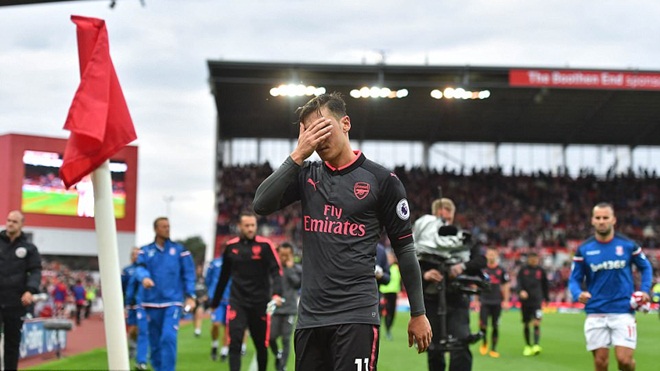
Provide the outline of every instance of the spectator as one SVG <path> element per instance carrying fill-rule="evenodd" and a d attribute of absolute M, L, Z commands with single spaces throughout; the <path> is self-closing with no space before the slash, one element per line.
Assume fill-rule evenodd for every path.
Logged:
<path fill-rule="evenodd" d="M 73 299 L 75 303 L 76 307 L 75 314 L 76 320 L 76 324 L 79 325 L 81 324 L 81 318 L 83 315 L 83 311 L 86 306 L 86 293 L 81 280 L 77 279 L 75 285 L 70 289 L 73 294 Z"/>

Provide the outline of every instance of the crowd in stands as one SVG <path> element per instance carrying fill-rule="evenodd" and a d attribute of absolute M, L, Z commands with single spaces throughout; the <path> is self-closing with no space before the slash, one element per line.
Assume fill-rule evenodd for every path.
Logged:
<path fill-rule="evenodd" d="M 638 242 L 641 246 L 650 251 L 660 248 L 660 211 L 657 206 L 660 201 L 660 178 L 656 172 L 641 171 L 618 174 L 610 173 L 599 176 L 588 170 L 583 170 L 576 176 L 569 176 L 566 171 L 559 175 L 539 171 L 529 175 L 513 169 L 510 176 L 500 168 L 460 170 L 427 170 L 420 168 L 407 169 L 400 167 L 393 170 L 406 187 L 411 209 L 411 221 L 430 212 L 430 203 L 439 196 L 439 187 L 444 197 L 450 197 L 457 205 L 456 223 L 470 232 L 479 243 L 499 247 L 505 257 L 505 263 L 513 274 L 520 265 L 520 257 L 531 248 L 547 250 L 546 262 L 552 269 L 553 297 L 563 300 L 565 296 L 565 287 L 570 271 L 568 260 L 579 242 L 593 234 L 590 220 L 592 207 L 599 202 L 609 202 L 614 205 L 617 218 L 617 230 Z M 257 187 L 273 170 L 269 164 L 224 167 L 219 173 L 221 184 L 218 201 L 217 235 L 234 235 L 235 219 L 241 210 L 249 209 Z M 281 236 L 300 245 L 300 208 L 294 206 L 260 219 L 261 235 Z M 559 260 L 554 251 L 567 251 L 568 255 Z M 656 268 L 658 263 L 655 254 L 648 257 Z"/>
<path fill-rule="evenodd" d="M 75 319 L 77 324 L 81 324 L 83 319 L 88 318 L 99 304 L 100 294 L 99 276 L 98 271 L 80 270 L 73 270 L 58 260 L 42 259 L 42 273 L 41 292 L 47 294 L 47 300 L 36 302 L 31 314 L 36 317 L 54 317 Z"/>
<path fill-rule="evenodd" d="M 588 171 L 583 171 L 576 177 L 539 172 L 529 174 L 513 171 L 514 175 L 505 175 L 501 168 L 473 169 L 469 171 L 412 169 L 396 168 L 395 172 L 406 187 L 411 209 L 412 220 L 430 212 L 430 202 L 437 197 L 440 186 L 444 196 L 453 199 L 457 207 L 457 224 L 470 231 L 483 244 L 516 248 L 531 247 L 569 247 L 568 241 L 584 239 L 591 234 L 590 216 L 592 207 L 598 202 L 605 201 L 614 204 L 618 221 L 617 230 L 629 236 L 646 248 L 660 248 L 660 211 L 657 207 L 660 197 L 660 178 L 655 172 L 629 173 L 599 177 Z M 224 168 L 221 173 L 221 186 L 218 203 L 217 231 L 219 235 L 232 234 L 232 227 L 239 212 L 250 207 L 255 190 L 262 180 L 273 171 L 268 163 L 261 165 L 252 165 Z M 299 241 L 300 217 L 299 208 L 293 207 L 263 218 L 259 221 L 267 234 L 284 234 L 293 241 Z"/>
<path fill-rule="evenodd" d="M 406 186 L 411 205 L 413 218 L 428 212 L 429 201 L 437 197 L 437 187 L 441 186 L 444 195 L 453 199 L 457 206 L 458 224 L 471 231 L 481 242 L 499 246 L 523 247 L 528 246 L 539 247 L 546 246 L 567 247 L 568 240 L 580 240 L 591 234 L 590 216 L 594 204 L 604 201 L 612 203 L 615 207 L 619 231 L 634 239 L 644 247 L 653 248 L 660 247 L 660 216 L 657 206 L 660 196 L 659 178 L 655 173 L 638 176 L 632 173 L 600 178 L 585 170 L 577 177 L 559 176 L 541 172 L 529 174 L 504 175 L 502 168 L 466 171 L 426 171 L 418 168 L 407 171 L 399 167 L 396 172 Z"/>

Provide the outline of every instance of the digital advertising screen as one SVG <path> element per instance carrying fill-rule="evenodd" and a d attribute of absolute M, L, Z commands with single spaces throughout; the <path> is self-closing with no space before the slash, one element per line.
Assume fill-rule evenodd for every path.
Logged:
<path fill-rule="evenodd" d="M 59 176 L 59 169 L 62 164 L 62 153 L 30 150 L 25 150 L 23 154 L 24 176 L 22 182 L 22 191 L 21 202 L 23 212 L 37 214 L 88 217 L 94 217 L 94 193 L 90 174 L 78 183 L 67 190 Z M 109 166 L 111 174 L 115 219 L 123 219 L 126 214 L 126 174 L 128 167 L 125 162 L 111 160 Z"/>

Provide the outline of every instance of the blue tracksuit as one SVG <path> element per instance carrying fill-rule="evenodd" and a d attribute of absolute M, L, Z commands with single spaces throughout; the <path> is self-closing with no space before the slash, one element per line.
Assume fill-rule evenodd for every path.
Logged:
<path fill-rule="evenodd" d="M 133 263 L 122 270 L 122 286 L 124 294 L 124 303 L 128 313 L 126 321 L 127 325 L 132 326 L 137 326 L 136 352 L 135 359 L 136 363 L 147 364 L 148 344 L 148 323 L 145 309 L 142 307 L 143 287 L 136 274 L 137 263 Z"/>
<path fill-rule="evenodd" d="M 211 261 L 206 271 L 205 282 L 209 298 L 209 303 L 212 302 L 222 269 L 223 263 L 223 257 L 221 256 Z M 226 312 L 229 301 L 231 282 L 231 277 L 223 294 L 219 307 L 215 309 L 211 316 L 212 322 L 226 324 Z"/>
<path fill-rule="evenodd" d="M 652 282 L 652 267 L 642 251 L 641 247 L 633 241 L 622 235 L 616 233 L 612 240 L 603 243 L 591 237 L 579 246 L 573 259 L 572 271 L 569 281 L 569 289 L 576 300 L 582 291 L 581 285 L 586 276 L 586 289 L 592 296 L 585 306 L 586 314 L 598 313 L 619 314 L 633 312 L 630 306 L 630 297 L 635 290 L 632 271 L 632 264 L 635 264 L 641 273 L 641 285 L 640 290 L 648 293 Z"/>
<path fill-rule="evenodd" d="M 125 298 L 129 281 L 134 274 L 137 267 L 137 263 L 133 263 L 123 268 L 121 274 L 122 290 Z"/>
<path fill-rule="evenodd" d="M 205 278 L 205 282 L 209 298 L 209 302 L 212 302 L 215 291 L 222 269 L 223 264 L 223 260 L 222 256 L 214 259 L 208 266 Z M 223 293 L 221 303 L 224 302 L 228 303 L 230 290 L 230 285 L 229 283 Z"/>
<path fill-rule="evenodd" d="M 194 297 L 195 289 L 195 268 L 191 253 L 182 246 L 170 240 L 166 240 L 162 248 L 157 246 L 155 242 L 142 247 L 137 259 L 136 278 L 141 284 L 145 278 L 150 278 L 156 284 L 152 288 L 143 290 L 142 305 L 147 311 L 149 340 L 151 351 L 151 365 L 157 371 L 174 371 L 176 363 L 177 347 L 177 334 L 184 296 Z"/>

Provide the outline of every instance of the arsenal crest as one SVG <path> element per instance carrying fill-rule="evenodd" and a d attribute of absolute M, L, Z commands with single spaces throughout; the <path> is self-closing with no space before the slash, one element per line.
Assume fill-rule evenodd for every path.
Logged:
<path fill-rule="evenodd" d="M 252 259 L 255 260 L 260 260 L 261 258 L 260 253 L 261 255 L 261 250 L 262 250 L 260 245 L 255 245 L 253 246 L 252 247 Z"/>
<path fill-rule="evenodd" d="M 360 200 L 364 199 L 369 193 L 370 189 L 370 184 L 365 182 L 358 182 L 354 184 L 354 195 Z"/>

